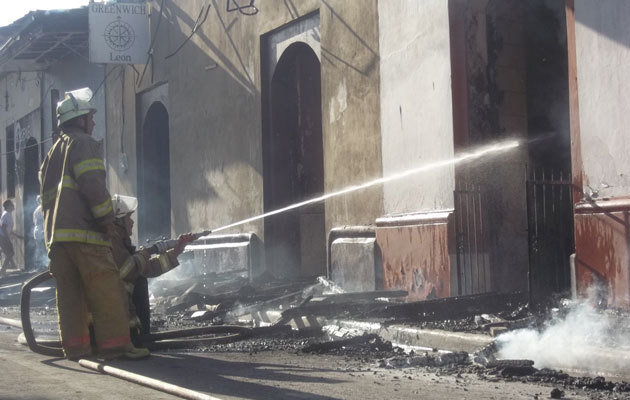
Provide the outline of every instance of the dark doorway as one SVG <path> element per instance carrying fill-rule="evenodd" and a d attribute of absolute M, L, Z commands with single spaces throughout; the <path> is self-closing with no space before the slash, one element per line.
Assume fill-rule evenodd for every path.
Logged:
<path fill-rule="evenodd" d="M 7 168 L 6 175 L 6 182 L 7 198 L 11 198 L 15 197 L 16 175 L 16 162 L 15 151 L 13 151 L 15 146 L 15 127 L 13 123 L 6 128 L 6 150 L 7 148 L 6 161 Z"/>
<path fill-rule="evenodd" d="M 457 269 L 454 279 L 460 295 L 491 291 L 530 291 L 534 300 L 541 301 L 568 288 L 569 276 L 569 257 L 573 250 L 572 199 L 568 188 L 571 169 L 568 93 L 568 64 L 564 0 L 531 0 L 524 2 L 512 2 L 509 8 L 504 0 L 490 0 L 483 10 L 473 7 L 473 0 L 449 1 L 454 142 L 455 152 L 474 146 L 487 144 L 499 139 L 515 137 L 524 141 L 522 147 L 511 154 L 481 162 L 458 165 L 455 172 L 456 186 L 454 197 L 454 234 L 449 245 L 455 250 Z"/>
<path fill-rule="evenodd" d="M 139 202 L 138 213 L 138 232 L 140 241 L 151 240 L 170 236 L 171 232 L 170 166 L 169 149 L 169 118 L 167 110 L 161 102 L 154 102 L 149 108 L 142 125 L 141 133 L 138 137 L 138 198 Z"/>
<path fill-rule="evenodd" d="M 25 269 L 30 270 L 37 269 L 42 266 L 36 265 L 39 259 L 37 252 L 42 249 L 36 245 L 33 235 L 34 225 L 33 218 L 33 214 L 38 205 L 37 200 L 37 196 L 40 192 L 38 176 L 39 166 L 39 152 L 37 140 L 31 137 L 27 141 L 23 150 L 24 162 L 24 183 L 23 204 L 22 204 L 24 216 L 24 245 Z"/>
<path fill-rule="evenodd" d="M 321 113 L 321 91 L 320 64 L 316 55 L 308 45 L 298 42 L 289 46 L 279 60 L 266 93 L 268 116 L 268 123 L 263 135 L 264 151 L 264 205 L 267 212 L 321 195 L 324 189 L 323 147 Z M 308 276 L 326 273 L 326 244 L 324 204 L 319 203 L 278 214 L 265 220 L 265 245 L 267 266 L 277 275 Z"/>
<path fill-rule="evenodd" d="M 528 134 L 530 139 L 527 190 L 529 244 L 529 289 L 532 302 L 543 303 L 553 295 L 570 290 L 570 255 L 574 252 L 573 203 L 570 178 L 571 174 L 571 160 L 569 118 L 568 61 L 565 6 L 564 0 L 532 0 L 525 3 L 525 15 L 524 31 L 526 53 Z"/>

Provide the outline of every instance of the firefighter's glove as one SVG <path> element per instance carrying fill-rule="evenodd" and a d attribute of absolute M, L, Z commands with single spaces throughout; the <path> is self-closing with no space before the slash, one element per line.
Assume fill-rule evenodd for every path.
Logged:
<path fill-rule="evenodd" d="M 151 257 L 151 253 L 150 255 L 149 251 L 144 248 L 140 248 L 139 252 L 147 262 Z"/>
<path fill-rule="evenodd" d="M 158 254 L 162 254 L 169 250 L 169 246 L 167 241 L 159 241 L 154 244 L 155 248 L 156 246 L 157 252 Z"/>
<path fill-rule="evenodd" d="M 174 249 L 174 253 L 176 257 L 180 255 L 184 250 L 185 247 L 189 244 L 196 240 L 195 235 L 191 233 L 187 233 L 187 234 L 180 235 L 178 238 L 177 243 Z"/>

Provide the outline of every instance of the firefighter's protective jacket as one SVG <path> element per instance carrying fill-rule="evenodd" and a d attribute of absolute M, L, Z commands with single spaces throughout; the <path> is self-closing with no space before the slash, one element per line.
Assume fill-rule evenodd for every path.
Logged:
<path fill-rule="evenodd" d="M 67 129 L 53 145 L 40 169 L 41 201 L 44 220 L 44 235 L 47 249 L 50 253 L 51 244 L 58 242 L 76 242 L 107 246 L 111 246 L 111 242 L 103 237 L 104 226 L 113 222 L 114 216 L 111 196 L 106 187 L 106 173 L 104 165 L 102 143 L 77 129 Z"/>
<path fill-rule="evenodd" d="M 130 241 L 125 231 L 124 227 L 116 225 L 115 234 L 112 240 L 114 259 L 120 271 L 120 277 L 128 288 L 130 288 L 129 284 L 133 284 L 139 276 L 149 278 L 157 277 L 175 268 L 179 263 L 173 249 L 169 250 L 165 253 L 152 257 L 148 260 L 131 246 Z M 130 291 L 133 291 L 133 285 Z"/>

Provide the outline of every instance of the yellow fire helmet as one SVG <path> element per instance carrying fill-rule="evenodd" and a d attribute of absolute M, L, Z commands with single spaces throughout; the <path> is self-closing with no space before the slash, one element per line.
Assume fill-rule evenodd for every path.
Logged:
<path fill-rule="evenodd" d="M 115 194 L 112 199 L 114 212 L 116 218 L 121 218 L 128 214 L 135 212 L 138 206 L 138 201 L 136 197 L 127 196 L 123 195 Z"/>
<path fill-rule="evenodd" d="M 57 104 L 56 112 L 58 121 L 58 125 L 83 115 L 85 115 L 91 112 L 95 113 L 96 109 L 91 106 L 90 101 L 92 97 L 92 92 L 88 87 L 64 93 L 66 98 Z"/>

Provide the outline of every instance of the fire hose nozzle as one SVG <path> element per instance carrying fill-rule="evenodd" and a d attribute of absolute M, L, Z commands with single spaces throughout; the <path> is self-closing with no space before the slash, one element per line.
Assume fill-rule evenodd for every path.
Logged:
<path fill-rule="evenodd" d="M 195 239 L 196 240 L 200 238 L 211 234 L 212 232 L 212 230 L 206 230 L 201 232 L 200 232 L 193 235 Z"/>
<path fill-rule="evenodd" d="M 164 253 L 168 250 L 174 248 L 178 244 L 178 240 L 174 239 L 165 240 L 159 241 L 154 244 L 145 250 L 151 255 Z M 213 231 L 207 230 L 192 235 L 195 240 L 208 235 Z"/>

